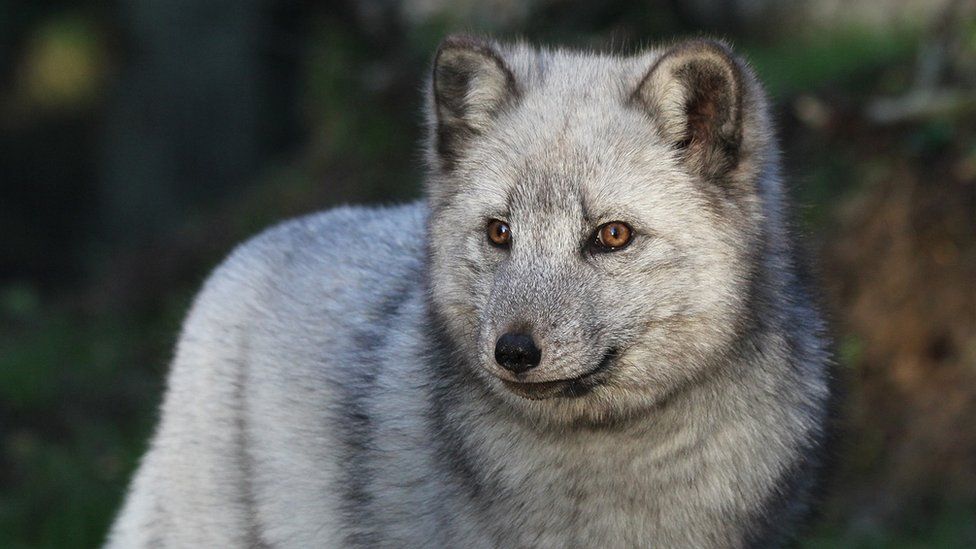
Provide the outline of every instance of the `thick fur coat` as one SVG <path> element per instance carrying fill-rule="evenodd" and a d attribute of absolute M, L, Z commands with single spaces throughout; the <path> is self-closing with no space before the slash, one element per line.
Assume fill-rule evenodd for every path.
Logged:
<path fill-rule="evenodd" d="M 394 208 L 343 208 L 287 222 L 242 245 L 216 270 L 198 297 L 182 331 L 157 429 L 107 544 L 111 547 L 764 547 L 784 543 L 809 511 L 811 491 L 818 480 L 828 401 L 828 356 L 819 318 L 793 266 L 775 143 L 763 92 L 750 68 L 721 43 L 695 40 L 626 57 L 508 45 L 468 36 L 445 40 L 434 62 L 429 94 L 429 174 L 425 201 Z M 516 372 L 497 358 L 499 337 L 514 330 L 528 334 L 541 353 L 538 363 Z M 613 248 L 600 240 L 607 223 L 624 224 L 629 240 Z M 487 233 L 505 226 L 505 241 Z"/>

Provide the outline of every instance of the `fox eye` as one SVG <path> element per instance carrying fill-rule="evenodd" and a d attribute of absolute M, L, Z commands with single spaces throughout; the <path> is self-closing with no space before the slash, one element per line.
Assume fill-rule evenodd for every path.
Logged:
<path fill-rule="evenodd" d="M 511 239 L 511 231 L 509 226 L 507 223 L 493 218 L 487 225 L 487 235 L 490 243 L 497 247 L 504 248 L 509 247 Z"/>
<path fill-rule="evenodd" d="M 602 252 L 608 252 L 620 250 L 628 245 L 632 239 L 633 232 L 630 226 L 623 222 L 617 221 L 612 221 L 604 224 L 597 228 L 592 243 L 593 251 Z"/>

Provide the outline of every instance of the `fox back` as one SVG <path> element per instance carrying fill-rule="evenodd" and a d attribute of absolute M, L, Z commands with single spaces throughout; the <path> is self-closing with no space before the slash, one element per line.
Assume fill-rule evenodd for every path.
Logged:
<path fill-rule="evenodd" d="M 796 274 L 775 144 L 764 94 L 752 70 L 723 43 L 697 39 L 624 57 L 502 43 L 458 35 L 445 40 L 434 59 L 429 96 L 426 200 L 392 209 L 343 208 L 282 224 L 239 248 L 210 278 L 185 323 L 156 434 L 108 542 L 113 546 L 576 546 L 735 547 L 783 544 L 807 515 L 819 476 L 828 402 L 828 356 L 818 315 Z"/>

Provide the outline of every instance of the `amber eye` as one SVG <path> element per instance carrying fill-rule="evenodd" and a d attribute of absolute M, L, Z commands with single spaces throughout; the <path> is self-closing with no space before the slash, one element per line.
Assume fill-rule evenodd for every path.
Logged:
<path fill-rule="evenodd" d="M 632 229 L 625 223 L 618 221 L 613 221 L 600 226 L 597 230 L 594 241 L 594 248 L 598 251 L 605 252 L 618 250 L 628 245 L 632 238 Z"/>
<path fill-rule="evenodd" d="M 511 240 L 511 231 L 509 227 L 505 222 L 498 220 L 492 220 L 488 223 L 487 230 L 487 234 L 490 242 L 494 245 L 500 247 L 508 247 Z"/>

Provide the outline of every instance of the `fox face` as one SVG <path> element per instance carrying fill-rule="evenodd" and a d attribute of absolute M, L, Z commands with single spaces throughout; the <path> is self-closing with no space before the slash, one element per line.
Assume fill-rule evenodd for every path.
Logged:
<path fill-rule="evenodd" d="M 526 411 L 573 420 L 604 420 L 650 407 L 714 367 L 754 320 L 749 313 L 759 254 L 763 241 L 763 174 L 771 168 L 763 97 L 749 70 L 721 44 L 699 40 L 628 58 L 507 47 L 466 36 L 447 39 L 436 56 L 432 81 L 428 236 L 432 306 L 483 382 L 508 401 Z"/>

